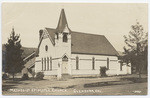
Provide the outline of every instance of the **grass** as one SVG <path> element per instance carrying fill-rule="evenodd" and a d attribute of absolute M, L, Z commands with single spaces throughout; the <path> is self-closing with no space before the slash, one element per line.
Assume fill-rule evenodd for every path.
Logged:
<path fill-rule="evenodd" d="M 38 81 L 37 81 L 33 79 L 25 80 L 15 79 L 15 81 L 9 80 L 3 80 L 2 89 L 3 96 L 4 95 L 146 95 L 147 93 L 147 76 L 145 75 L 141 76 L 143 77 L 140 81 L 139 83 L 138 78 L 138 76 L 136 75 L 129 75 L 125 76 L 117 76 L 113 77 L 97 78 L 82 78 L 84 77 L 68 79 L 67 81 L 59 81 L 55 79 L 46 79 Z M 9 90 L 12 89 L 24 89 L 24 90 L 28 89 L 32 90 L 33 89 L 52 89 L 52 91 L 46 92 L 34 91 L 33 93 L 32 91 L 28 92 L 13 92 Z M 99 90 L 102 92 L 89 92 L 91 93 L 81 92 L 80 90 Z M 74 92 L 74 90 L 77 90 L 77 92 Z M 140 93 L 137 93 L 137 91 L 140 91 Z M 64 90 L 66 91 L 63 91 Z M 79 93 L 80 92 L 82 93 Z"/>

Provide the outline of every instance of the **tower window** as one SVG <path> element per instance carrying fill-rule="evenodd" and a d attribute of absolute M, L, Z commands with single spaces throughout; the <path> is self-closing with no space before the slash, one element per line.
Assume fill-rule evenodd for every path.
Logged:
<path fill-rule="evenodd" d="M 56 32 L 57 40 L 59 37 L 58 32 L 57 34 Z"/>
<path fill-rule="evenodd" d="M 67 34 L 65 32 L 63 35 L 63 42 L 67 42 L 68 41 Z"/>

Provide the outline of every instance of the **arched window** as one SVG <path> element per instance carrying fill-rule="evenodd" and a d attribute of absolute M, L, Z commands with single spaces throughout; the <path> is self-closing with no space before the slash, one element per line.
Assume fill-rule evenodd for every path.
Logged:
<path fill-rule="evenodd" d="M 52 72 L 52 57 L 50 57 L 50 69 Z"/>
<path fill-rule="evenodd" d="M 94 71 L 95 67 L 95 58 L 93 56 L 92 61 L 92 68 Z"/>
<path fill-rule="evenodd" d="M 62 58 L 62 61 L 68 61 L 68 59 L 66 55 Z"/>
<path fill-rule="evenodd" d="M 42 67 L 42 72 L 44 70 L 43 63 L 43 58 L 41 59 Z"/>
<path fill-rule="evenodd" d="M 49 57 L 47 57 L 47 70 L 49 70 Z"/>
<path fill-rule="evenodd" d="M 63 35 L 63 42 L 67 42 L 68 41 L 67 34 L 65 32 Z"/>
<path fill-rule="evenodd" d="M 80 57 L 76 56 L 76 70 L 79 70 L 79 58 Z"/>
<path fill-rule="evenodd" d="M 109 58 L 107 58 L 107 69 L 109 69 Z"/>
<path fill-rule="evenodd" d="M 45 49 L 47 52 L 48 50 L 48 46 L 46 44 Z"/>
<path fill-rule="evenodd" d="M 44 71 L 46 71 L 46 58 L 44 58 L 44 62 L 45 66 L 44 67 Z"/>

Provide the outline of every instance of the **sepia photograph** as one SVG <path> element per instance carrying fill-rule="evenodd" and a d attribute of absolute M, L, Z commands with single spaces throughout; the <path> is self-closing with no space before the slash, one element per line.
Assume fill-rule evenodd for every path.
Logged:
<path fill-rule="evenodd" d="M 94 96 L 105 95 L 148 95 L 148 3 L 77 3 L 35 2 L 3 2 L 1 5 L 1 10 L 2 21 L 1 25 L 2 55 L 2 95 L 50 95 L 48 96 L 57 95 L 69 95 L 73 96 L 78 95 L 90 95 Z"/>

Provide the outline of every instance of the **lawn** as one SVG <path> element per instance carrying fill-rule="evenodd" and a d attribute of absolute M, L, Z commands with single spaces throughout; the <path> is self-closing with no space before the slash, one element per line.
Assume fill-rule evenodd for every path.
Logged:
<path fill-rule="evenodd" d="M 2 94 L 5 95 L 146 95 L 147 93 L 147 77 L 146 75 L 142 75 L 142 77 L 143 77 L 141 82 L 137 82 L 138 75 L 127 75 L 125 76 L 118 76 L 99 78 L 77 78 L 69 79 L 65 81 L 59 81 L 55 79 L 46 79 L 38 81 L 32 80 L 27 80 L 23 81 L 19 80 L 14 81 L 10 80 L 3 80 L 2 89 L 3 90 Z"/>

